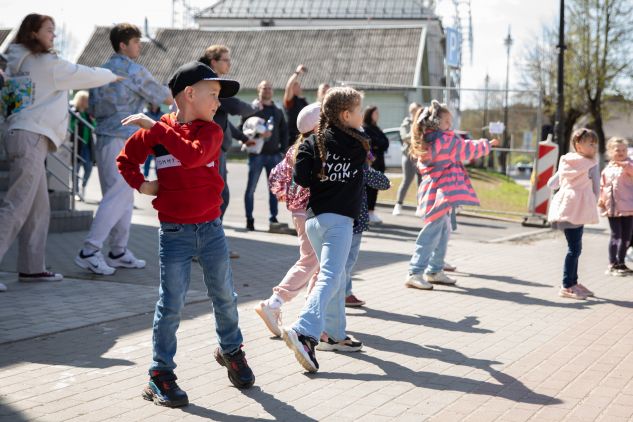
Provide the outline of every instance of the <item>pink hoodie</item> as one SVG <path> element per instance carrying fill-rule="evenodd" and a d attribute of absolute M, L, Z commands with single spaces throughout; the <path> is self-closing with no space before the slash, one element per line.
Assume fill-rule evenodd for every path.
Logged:
<path fill-rule="evenodd" d="M 621 217 L 633 215 L 633 163 L 628 157 L 625 165 L 617 165 L 612 160 L 602 172 L 599 206 L 603 216 L 612 217 Z"/>
<path fill-rule="evenodd" d="M 572 151 L 560 158 L 559 169 L 554 177 L 558 176 L 560 183 L 560 189 L 554 196 L 549 210 L 548 221 L 553 222 L 566 222 L 577 225 L 592 224 L 598 223 L 598 214 L 596 205 L 597 199 L 592 187 L 592 182 L 589 171 L 598 164 L 596 160 L 590 159 Z"/>

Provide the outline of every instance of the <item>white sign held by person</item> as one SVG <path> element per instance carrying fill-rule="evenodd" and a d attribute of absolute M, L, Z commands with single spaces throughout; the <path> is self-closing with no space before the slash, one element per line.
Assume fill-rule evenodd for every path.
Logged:
<path fill-rule="evenodd" d="M 492 134 L 502 134 L 504 131 L 505 127 L 503 122 L 490 122 L 488 126 L 489 128 L 489 132 Z"/>

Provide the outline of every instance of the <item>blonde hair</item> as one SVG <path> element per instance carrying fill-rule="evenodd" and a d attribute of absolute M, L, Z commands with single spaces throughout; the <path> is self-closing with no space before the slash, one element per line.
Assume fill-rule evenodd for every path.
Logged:
<path fill-rule="evenodd" d="M 89 97 L 89 92 L 85 90 L 80 90 L 75 93 L 73 97 L 72 103 L 75 108 L 76 108 L 79 103 L 83 98 L 88 99 Z"/>
<path fill-rule="evenodd" d="M 451 113 L 447 105 L 439 103 L 437 100 L 432 100 L 431 105 L 427 107 L 421 108 L 416 112 L 411 127 L 411 139 L 410 143 L 409 154 L 412 158 L 416 158 L 425 155 L 428 149 L 428 145 L 424 138 L 425 132 L 430 130 L 433 131 L 439 130 L 440 119 L 444 113 Z"/>
<path fill-rule="evenodd" d="M 320 175 L 322 178 L 325 174 L 324 168 L 327 155 L 327 149 L 325 143 L 325 130 L 329 127 L 336 127 L 361 143 L 368 153 L 370 149 L 369 140 L 363 136 L 358 132 L 344 126 L 340 119 L 340 114 L 345 111 L 353 109 L 356 106 L 360 106 L 363 97 L 362 93 L 350 87 L 335 87 L 329 89 L 324 97 L 321 107 L 319 123 L 315 131 L 316 137 L 316 143 L 322 164 Z"/>
<path fill-rule="evenodd" d="M 616 147 L 620 145 L 624 145 L 628 148 L 628 141 L 625 139 L 621 137 L 611 137 L 607 142 L 606 147 L 607 151 L 607 155 L 609 159 L 612 159 L 612 154 Z"/>
<path fill-rule="evenodd" d="M 581 142 L 587 140 L 592 140 L 598 143 L 598 138 L 597 134 L 593 130 L 586 128 L 581 128 L 576 130 L 572 133 L 570 141 L 571 147 L 575 153 L 577 152 L 576 145 Z"/>

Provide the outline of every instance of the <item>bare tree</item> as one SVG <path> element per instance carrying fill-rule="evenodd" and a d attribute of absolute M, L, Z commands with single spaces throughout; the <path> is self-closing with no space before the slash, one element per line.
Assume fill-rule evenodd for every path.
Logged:
<path fill-rule="evenodd" d="M 630 28 L 629 20 L 633 13 L 633 2 L 629 0 L 568 0 L 565 69 L 565 138 L 569 139 L 574 125 L 579 118 L 585 114 L 590 114 L 590 126 L 598 133 L 601 152 L 605 151 L 605 137 L 603 127 L 605 112 L 603 105 L 606 95 L 627 95 L 627 78 L 631 78 L 633 68 L 631 64 L 633 43 L 633 33 Z M 558 37 L 557 25 L 553 23 L 543 29 L 543 35 L 525 51 L 522 67 L 522 84 L 532 89 L 540 89 L 543 95 L 544 113 L 552 124 L 555 120 L 556 104 L 557 41 Z M 568 145 L 564 144 L 563 154 Z"/>

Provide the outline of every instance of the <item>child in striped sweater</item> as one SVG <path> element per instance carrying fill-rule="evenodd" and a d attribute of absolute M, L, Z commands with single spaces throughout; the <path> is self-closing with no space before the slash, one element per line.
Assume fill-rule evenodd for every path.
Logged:
<path fill-rule="evenodd" d="M 433 289 L 433 284 L 456 284 L 455 280 L 446 276 L 443 270 L 444 262 L 451 225 L 451 212 L 459 205 L 480 205 L 462 162 L 471 160 L 487 155 L 491 148 L 500 144 L 497 139 L 463 140 L 451 130 L 452 124 L 452 116 L 447 106 L 433 99 L 431 106 L 419 110 L 412 125 L 412 132 L 410 154 L 417 162 L 417 168 L 422 177 L 418 192 L 418 208 L 416 214 L 423 217 L 423 226 L 416 240 L 415 250 L 410 262 L 408 275 L 405 283 L 407 287 L 429 290 Z"/>

